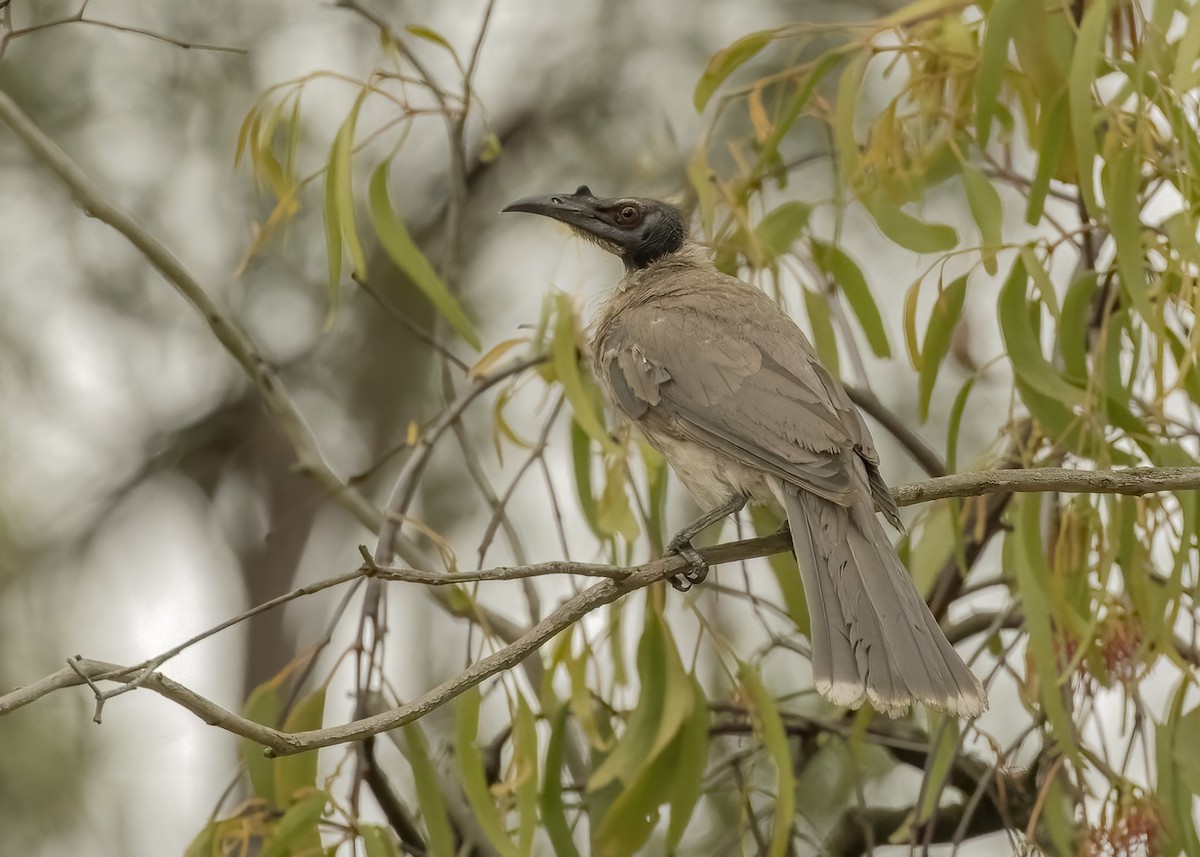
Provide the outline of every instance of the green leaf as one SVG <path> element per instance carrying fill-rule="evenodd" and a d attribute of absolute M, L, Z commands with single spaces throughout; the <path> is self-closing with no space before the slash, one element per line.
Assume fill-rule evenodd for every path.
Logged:
<path fill-rule="evenodd" d="M 1041 220 L 1051 180 L 1058 173 L 1068 140 L 1068 98 L 1065 92 L 1053 102 L 1050 110 L 1042 112 L 1039 154 L 1034 177 L 1029 189 L 1026 213 L 1026 223 L 1036 226 Z"/>
<path fill-rule="evenodd" d="M 561 705 L 552 721 L 552 728 L 545 759 L 545 774 L 540 796 L 540 806 L 543 825 L 555 853 L 559 857 L 579 857 L 566 815 L 562 795 L 562 777 L 564 749 L 567 737 L 569 707 Z"/>
<path fill-rule="evenodd" d="M 810 635 L 810 622 L 806 597 L 794 553 L 790 551 L 771 555 L 767 558 L 780 590 L 786 610 L 799 631 L 805 636 Z M 755 504 L 750 507 L 751 520 L 759 537 L 774 534 L 782 528 L 783 520 L 765 506 Z"/>
<path fill-rule="evenodd" d="M 210 820 L 193 839 L 184 853 L 184 857 L 214 857 L 217 835 L 220 824 L 218 820 Z"/>
<path fill-rule="evenodd" d="M 797 121 L 816 88 L 828 73 L 843 61 L 843 56 L 839 53 L 831 52 L 822 56 L 808 73 L 797 83 L 770 134 L 760 147 L 758 161 L 755 174 L 762 175 L 776 156 L 781 142 Z"/>
<path fill-rule="evenodd" d="M 341 245 L 344 244 L 354 270 L 361 277 L 367 277 L 365 256 L 357 230 L 354 206 L 352 160 L 356 124 L 363 97 L 361 93 L 349 114 L 340 127 L 332 144 L 326 175 L 326 230 L 328 243 L 331 230 L 335 227 L 340 237 L 336 254 L 331 254 L 330 265 L 330 288 L 335 304 L 341 281 L 335 276 L 332 255 L 338 255 L 337 267 L 340 272 Z M 333 209 L 333 228 L 330 222 L 330 209 L 331 205 Z"/>
<path fill-rule="evenodd" d="M 460 304 L 414 241 L 402 219 L 396 215 L 389 198 L 388 185 L 388 172 L 389 162 L 385 161 L 373 173 L 369 187 L 369 208 L 372 225 L 385 251 L 391 260 L 425 295 L 459 335 L 478 351 L 481 347 L 477 332 Z"/>
<path fill-rule="evenodd" d="M 1090 348 L 1090 333 L 1093 316 L 1093 302 L 1097 293 L 1098 279 L 1096 272 L 1090 272 L 1072 282 L 1063 300 L 1062 315 L 1058 332 L 1057 345 L 1063 360 L 1063 366 L 1068 378 L 1076 384 L 1086 384 L 1088 377 L 1088 355 Z"/>
<path fill-rule="evenodd" d="M 274 770 L 275 761 L 265 756 L 263 746 L 249 739 L 240 739 L 239 751 L 248 773 L 253 793 L 272 806 L 278 806 L 276 800 Z M 257 723 L 277 729 L 282 709 L 282 700 L 280 694 L 281 677 L 276 675 L 253 690 L 242 709 L 242 716 Z"/>
<path fill-rule="evenodd" d="M 812 333 L 813 343 L 824 367 L 835 377 L 840 377 L 840 366 L 836 334 L 833 327 L 831 310 L 826 296 L 806 289 L 802 290 Z"/>
<path fill-rule="evenodd" d="M 554 374 L 562 386 L 576 420 L 580 427 L 607 452 L 615 449 L 615 445 L 606 430 L 595 398 L 589 395 L 580 369 L 575 318 L 570 296 L 559 291 L 554 297 L 556 307 L 550 355 Z"/>
<path fill-rule="evenodd" d="M 979 169 L 970 164 L 963 163 L 963 181 L 968 204 L 981 235 L 983 264 L 987 273 L 994 275 L 997 271 L 996 252 L 1002 242 L 1002 220 L 1003 212 L 999 194 L 995 187 Z"/>
<path fill-rule="evenodd" d="M 1195 744 L 1187 745 L 1181 738 L 1179 731 L 1184 700 L 1194 683 L 1194 677 L 1186 674 L 1176 690 L 1167 720 L 1158 726 L 1155 733 L 1156 779 L 1156 796 L 1163 810 L 1165 825 L 1171 841 L 1162 845 L 1160 854 L 1200 854 L 1200 838 L 1197 834 L 1193 813 L 1193 792 L 1188 786 L 1180 769 L 1180 755 L 1194 754 Z"/>
<path fill-rule="evenodd" d="M 926 772 L 921 788 L 920 802 L 917 808 L 916 823 L 921 826 L 930 819 L 940 803 L 940 799 L 959 751 L 959 730 L 957 721 L 951 718 L 939 716 L 940 725 L 935 729 L 929 729 L 936 734 L 933 747 L 927 761 Z"/>
<path fill-rule="evenodd" d="M 286 808 L 295 801 L 297 793 L 316 786 L 318 751 L 311 751 L 282 757 L 274 760 L 274 794 L 280 808 Z M 320 729 L 323 723 L 326 689 L 322 687 L 302 698 L 293 708 L 284 724 L 284 732 L 296 732 Z"/>
<path fill-rule="evenodd" d="M 949 225 L 925 222 L 908 214 L 885 197 L 881 191 L 866 195 L 863 201 L 880 229 L 887 238 L 900 246 L 917 253 L 939 253 L 954 249 L 958 243 L 957 231 Z"/>
<path fill-rule="evenodd" d="M 415 24 L 406 24 L 404 28 L 410 34 L 441 47 L 452 55 L 457 63 L 458 61 L 458 56 L 456 51 L 447 39 L 439 33 L 431 28 L 426 26 Z"/>
<path fill-rule="evenodd" d="M 624 733 L 611 753 L 594 772 L 588 783 L 588 792 L 593 794 L 619 782 L 621 787 L 592 834 L 593 852 L 599 855 L 634 854 L 645 842 L 657 822 L 660 806 L 671 798 L 681 765 L 679 735 L 692 718 L 695 701 L 694 682 L 687 674 L 664 621 L 657 611 L 651 610 L 648 615 L 637 656 L 641 696 Z"/>
<path fill-rule="evenodd" d="M 766 251 L 766 263 L 788 252 L 808 224 L 812 206 L 801 202 L 791 201 L 782 204 L 765 215 L 755 229 L 755 234 L 760 244 Z"/>
<path fill-rule="evenodd" d="M 891 349 L 881 315 L 862 271 L 854 260 L 838 247 L 814 239 L 811 243 L 814 260 L 833 280 L 846 299 L 866 336 L 873 353 L 882 358 L 891 358 Z"/>
<path fill-rule="evenodd" d="M 1029 304 L 1026 299 L 1026 288 L 1028 277 L 1023 259 L 1018 257 L 999 295 L 998 312 L 1002 336 L 1015 374 L 1030 388 L 1069 407 L 1082 405 L 1085 400 L 1084 391 L 1070 384 L 1044 357 L 1040 338 L 1031 321 Z M 1035 312 L 1040 305 L 1034 304 Z"/>
<path fill-rule="evenodd" d="M 1027 271 L 1030 275 L 1042 302 L 1056 322 L 1061 322 L 1061 313 L 1058 303 L 1057 292 L 1048 272 L 1034 249 L 1031 245 L 1025 245 L 1020 248 L 1019 253 Z"/>
<path fill-rule="evenodd" d="M 418 721 L 402 727 L 404 741 L 399 745 L 411 769 L 418 800 L 427 833 L 427 854 L 431 857 L 453 857 L 456 853 L 456 839 L 450 823 L 437 774 L 429 754 L 422 726 Z"/>
<path fill-rule="evenodd" d="M 979 377 L 977 374 L 969 377 L 960 389 L 950 410 L 947 423 L 946 469 L 948 473 L 958 473 L 958 443 L 962 418 L 965 412 L 965 408 L 974 384 Z"/>
<path fill-rule="evenodd" d="M 494 801 L 485 776 L 482 756 L 475 742 L 478 734 L 479 716 L 481 697 L 479 690 L 475 687 L 461 695 L 455 704 L 456 722 L 455 750 L 461 776 L 461 785 L 481 831 L 489 843 L 504 857 L 518 857 L 522 853 L 509 836 L 502 817 Z"/>
<path fill-rule="evenodd" d="M 717 89 L 731 74 L 762 51 L 778 34 L 778 30 L 767 30 L 746 35 L 712 56 L 694 91 L 693 100 L 697 112 L 702 112 Z"/>
<path fill-rule="evenodd" d="M 1006 567 L 1014 568 L 1029 640 L 1029 647 L 1040 690 L 1039 695 L 1045 713 L 1060 747 L 1074 759 L 1078 758 L 1073 724 L 1064 702 L 1054 640 L 1050 601 L 1046 586 L 1049 574 L 1044 555 L 1040 520 L 1042 495 L 1030 494 L 1013 498 L 1018 510 L 1017 529 L 1004 541 L 1007 555 Z"/>
<path fill-rule="evenodd" d="M 922 346 L 918 380 L 919 402 L 919 416 L 923 423 L 928 417 L 929 407 L 940 368 L 949 349 L 955 329 L 963 307 L 967 283 L 966 275 L 958 278 L 940 291 L 927 326 Z"/>
<path fill-rule="evenodd" d="M 1004 73 L 1008 64 L 1009 43 L 1013 34 L 1020 0 L 996 0 L 986 18 L 979 68 L 976 77 L 975 105 L 976 109 L 976 134 L 979 146 L 982 150 L 987 146 Z"/>
<path fill-rule="evenodd" d="M 585 519 L 593 533 L 599 538 L 605 537 L 599 523 L 595 499 L 592 488 L 591 471 L 591 439 L 576 419 L 572 419 L 570 426 L 574 477 L 578 502 Z"/>
<path fill-rule="evenodd" d="M 1192 5 L 1188 14 L 1187 23 L 1177 44 L 1174 67 L 1171 77 L 1171 88 L 1177 93 L 1184 93 L 1195 88 L 1200 81 L 1200 74 L 1197 70 L 1196 64 L 1200 54 L 1200 5 Z M 1170 4 L 1163 4 L 1169 8 Z"/>
<path fill-rule="evenodd" d="M 361 836 L 366 857 L 401 857 L 400 852 L 387 829 L 376 825 L 359 825 L 359 831 Z"/>
<path fill-rule="evenodd" d="M 670 803 L 670 817 L 667 832 L 667 846 L 669 854 L 673 853 L 682 840 L 703 790 L 704 778 L 709 752 L 709 728 L 710 720 L 708 700 L 698 681 L 693 676 L 691 681 L 693 694 L 692 712 L 677 737 L 679 762 L 673 770 L 674 787 Z"/>
<path fill-rule="evenodd" d="M 514 788 L 519 819 L 518 832 L 519 851 L 526 854 L 530 853 L 538 820 L 538 747 L 537 728 L 533 713 L 523 695 L 518 695 L 516 711 L 512 723 L 513 764 L 515 781 Z"/>
<path fill-rule="evenodd" d="M 1094 165 L 1097 154 L 1095 131 L 1096 111 L 1092 90 L 1096 75 L 1096 67 L 1102 56 L 1105 33 L 1110 14 L 1110 0 L 1094 0 L 1086 7 L 1073 51 L 1068 78 L 1068 101 L 1072 136 L 1074 140 L 1078 174 L 1078 184 L 1087 213 L 1094 216 L 1099 213 L 1094 184 Z"/>
<path fill-rule="evenodd" d="M 792 758 L 787 736 L 776 705 L 756 671 L 749 664 L 742 663 L 739 668 L 739 679 L 753 705 L 753 715 L 757 731 L 776 769 L 776 799 L 774 809 L 774 822 L 769 857 L 783 857 L 790 852 L 792 821 L 795 810 L 795 778 Z"/>
<path fill-rule="evenodd" d="M 284 857 L 291 853 L 293 844 L 302 838 L 313 836 L 319 837 L 318 825 L 330 797 L 322 791 L 314 791 L 294 804 L 285 812 L 276 825 L 272 837 L 258 854 L 258 857 Z"/>
<path fill-rule="evenodd" d="M 678 652 L 660 616 L 651 610 L 638 648 L 637 661 L 641 693 L 638 705 L 631 716 L 626 730 L 611 753 L 590 777 L 587 790 L 595 792 L 616 781 L 628 784 L 667 746 L 691 713 L 692 697 L 689 681 Z"/>
<path fill-rule="evenodd" d="M 844 187 L 853 187 L 859 170 L 861 155 L 855 131 L 855 119 L 868 58 L 867 52 L 861 52 L 851 58 L 843 71 L 839 84 L 835 108 L 834 131 L 834 145 L 838 160 L 839 179 Z"/>
<path fill-rule="evenodd" d="M 1123 291 L 1146 324 L 1159 336 L 1164 336 L 1164 325 L 1160 311 L 1150 299 L 1144 266 L 1141 242 L 1141 204 L 1138 198 L 1140 187 L 1140 153 L 1135 138 L 1128 140 L 1105 173 L 1110 179 L 1105 189 L 1108 204 L 1109 222 L 1116 248 L 1116 261 Z"/>
<path fill-rule="evenodd" d="M 606 457 L 606 467 L 604 488 L 596 503 L 596 514 L 598 529 L 606 536 L 620 535 L 630 543 L 636 539 L 640 531 L 638 522 L 633 512 L 626 488 L 626 460 L 624 454 L 611 454 Z"/>

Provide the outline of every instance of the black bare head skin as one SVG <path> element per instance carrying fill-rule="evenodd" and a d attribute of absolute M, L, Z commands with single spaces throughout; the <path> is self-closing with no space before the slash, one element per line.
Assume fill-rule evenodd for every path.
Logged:
<path fill-rule="evenodd" d="M 503 210 L 533 213 L 553 218 L 566 224 L 578 234 L 621 257 L 629 270 L 644 268 L 666 255 L 682 249 L 687 233 L 682 215 L 673 205 L 659 200 L 646 198 L 597 198 L 585 184 L 574 193 L 525 198 L 508 206 Z"/>

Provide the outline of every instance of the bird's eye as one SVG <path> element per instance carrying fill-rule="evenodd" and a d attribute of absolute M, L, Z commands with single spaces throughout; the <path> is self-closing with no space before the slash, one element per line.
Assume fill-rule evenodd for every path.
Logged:
<path fill-rule="evenodd" d="M 636 206 L 628 205 L 621 208 L 617 215 L 617 222 L 623 225 L 629 225 L 634 223 L 640 218 L 640 212 Z"/>

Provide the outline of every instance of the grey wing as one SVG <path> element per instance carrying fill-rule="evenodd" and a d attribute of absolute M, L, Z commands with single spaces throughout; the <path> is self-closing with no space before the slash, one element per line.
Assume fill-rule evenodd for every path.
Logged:
<path fill-rule="evenodd" d="M 739 283 L 735 294 L 707 292 L 674 294 L 623 310 L 596 344 L 601 372 L 620 408 L 637 422 L 698 443 L 839 504 L 850 505 L 860 498 L 861 477 L 851 463 L 866 429 L 838 384 L 819 365 L 804 335 L 773 301 L 757 290 Z"/>

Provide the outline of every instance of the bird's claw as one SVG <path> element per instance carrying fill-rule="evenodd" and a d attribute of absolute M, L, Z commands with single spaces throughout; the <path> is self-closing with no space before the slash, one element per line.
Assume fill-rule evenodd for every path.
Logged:
<path fill-rule="evenodd" d="M 700 553 L 688 540 L 673 539 L 664 551 L 665 555 L 678 555 L 688 561 L 690 568 L 669 579 L 671 584 L 677 591 L 684 592 L 690 590 L 693 586 L 703 582 L 707 575 L 709 566 Z"/>

